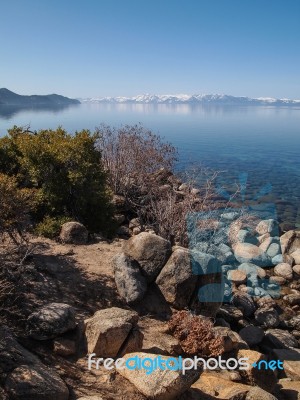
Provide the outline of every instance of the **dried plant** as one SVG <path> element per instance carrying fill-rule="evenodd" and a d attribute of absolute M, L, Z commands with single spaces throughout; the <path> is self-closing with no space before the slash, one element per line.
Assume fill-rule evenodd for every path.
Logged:
<path fill-rule="evenodd" d="M 224 351 L 223 342 L 222 338 L 217 336 L 213 330 L 213 324 L 209 319 L 200 316 L 194 315 L 188 311 L 183 310 L 174 313 L 168 323 L 169 329 L 173 336 L 178 339 L 183 350 L 188 355 L 194 356 L 194 355 L 206 357 L 215 357 L 222 354 Z"/>

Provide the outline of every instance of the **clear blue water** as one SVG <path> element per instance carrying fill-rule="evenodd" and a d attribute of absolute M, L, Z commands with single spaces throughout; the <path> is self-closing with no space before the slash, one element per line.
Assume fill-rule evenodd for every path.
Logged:
<path fill-rule="evenodd" d="M 271 184 L 272 190 L 266 200 L 275 202 L 280 220 L 300 226 L 300 108 L 213 106 L 208 107 L 184 105 L 143 105 L 83 104 L 63 109 L 47 110 L 22 110 L 0 107 L 0 136 L 5 135 L 7 129 L 15 125 L 30 125 L 33 130 L 43 128 L 55 128 L 60 125 L 72 132 L 85 128 L 93 130 L 97 126 L 104 123 L 116 126 L 141 122 L 144 126 L 161 135 L 177 147 L 180 155 L 180 168 L 184 167 L 193 162 L 202 164 L 223 171 L 217 184 L 227 186 L 238 181 L 240 174 L 247 174 L 247 183 L 246 198 L 252 199 L 261 188 Z"/>

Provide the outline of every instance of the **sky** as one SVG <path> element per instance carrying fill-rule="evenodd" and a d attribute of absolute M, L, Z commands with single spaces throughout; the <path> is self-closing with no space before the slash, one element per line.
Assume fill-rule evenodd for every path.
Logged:
<path fill-rule="evenodd" d="M 300 99 L 300 0 L 25 0 L 0 0 L 0 86 L 21 94 L 42 94 L 57 93 L 72 97 L 132 96 L 145 93 L 156 94 L 205 94 L 218 93 L 238 96 L 291 98 Z"/>

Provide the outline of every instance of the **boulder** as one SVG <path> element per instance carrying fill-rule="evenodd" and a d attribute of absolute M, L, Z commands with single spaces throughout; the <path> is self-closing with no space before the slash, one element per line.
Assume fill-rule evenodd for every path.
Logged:
<path fill-rule="evenodd" d="M 250 317 L 255 312 L 256 308 L 255 304 L 251 296 L 246 293 L 240 292 L 233 294 L 233 296 L 232 301 L 235 306 L 243 309 L 243 315 L 246 317 Z"/>
<path fill-rule="evenodd" d="M 295 264 L 300 264 L 300 248 L 298 249 L 297 249 L 293 252 L 291 254 L 292 258 L 293 257 Z"/>
<path fill-rule="evenodd" d="M 249 243 L 237 243 L 234 247 L 234 255 L 238 262 L 243 263 L 252 263 L 258 266 L 259 266 L 263 267 L 271 265 L 271 261 L 270 259 L 259 247 Z"/>
<path fill-rule="evenodd" d="M 216 337 L 221 337 L 223 342 L 224 352 L 230 352 L 234 350 L 241 349 L 248 349 L 249 347 L 245 341 L 241 338 L 239 334 L 233 331 L 229 328 L 223 327 L 214 327 L 213 329 L 216 335 Z"/>
<path fill-rule="evenodd" d="M 195 289 L 198 277 L 193 273 L 192 266 L 190 259 L 190 252 L 186 249 L 177 247 L 160 273 L 156 280 L 158 286 L 168 303 L 172 305 L 176 308 L 181 309 L 188 306 L 192 295 Z"/>
<path fill-rule="evenodd" d="M 139 234 L 134 236 L 128 240 L 124 242 L 124 253 L 138 262 L 140 266 L 142 271 L 146 278 L 148 282 L 153 282 L 167 261 L 171 253 L 171 246 L 170 242 L 157 235 L 146 232 L 143 232 Z"/>
<path fill-rule="evenodd" d="M 280 239 L 282 254 L 290 254 L 300 248 L 300 231 L 290 230 L 281 236 Z"/>
<path fill-rule="evenodd" d="M 279 276 L 287 280 L 291 280 L 293 277 L 293 271 L 291 266 L 287 263 L 281 263 L 277 265 L 276 265 L 274 269 L 274 274 L 277 276 Z"/>
<path fill-rule="evenodd" d="M 85 321 L 86 328 L 85 332 L 87 343 L 88 353 L 94 353 L 99 357 L 116 357 L 129 334 L 138 321 L 138 315 L 136 312 L 114 307 L 104 309 L 96 312 L 92 317 Z"/>
<path fill-rule="evenodd" d="M 140 359 L 149 366 L 154 364 L 154 359 L 158 358 L 157 354 L 145 353 L 139 352 L 141 353 L 135 353 L 127 354 L 124 358 L 131 368 L 117 369 L 117 370 L 121 375 L 127 379 L 146 397 L 157 400 L 169 400 L 176 399 L 192 385 L 196 381 L 199 376 L 199 372 L 193 370 L 187 370 L 184 375 L 181 369 L 175 370 L 168 369 L 162 370 L 155 368 L 151 374 L 147 374 L 145 369 L 136 369 L 136 357 Z M 161 355 L 161 360 L 167 360 L 168 357 Z M 178 363 L 178 359 L 174 358 L 174 362 Z"/>
<path fill-rule="evenodd" d="M 293 272 L 299 276 L 300 276 L 300 264 L 296 264 L 298 265 L 294 265 L 292 269 L 293 269 Z"/>
<path fill-rule="evenodd" d="M 187 392 L 187 396 L 183 399 L 190 400 L 205 400 L 211 399 L 234 400 L 240 400 L 245 399 L 246 395 L 251 388 L 250 386 L 239 383 L 233 382 L 229 380 L 225 379 L 220 376 L 222 374 L 216 374 L 209 372 L 203 372 L 200 377 L 191 387 L 191 389 Z"/>
<path fill-rule="evenodd" d="M 33 400 L 37 399 L 42 400 L 68 400 L 69 396 L 69 391 L 67 387 L 57 374 L 40 365 L 30 366 L 21 365 L 12 371 L 12 372 L 5 381 L 5 389 L 8 393 L 11 400 Z"/>
<path fill-rule="evenodd" d="M 290 328 L 297 330 L 300 330 L 300 315 L 297 315 L 293 317 L 287 321 L 286 320 L 286 325 Z"/>
<path fill-rule="evenodd" d="M 75 314 L 75 310 L 70 305 L 62 303 L 51 303 L 44 306 L 35 312 L 29 315 L 27 322 L 27 331 L 30 337 L 37 340 L 45 340 L 52 339 L 76 327 Z"/>
<path fill-rule="evenodd" d="M 145 278 L 140 271 L 139 264 L 134 260 L 123 253 L 119 253 L 113 258 L 112 263 L 114 269 L 114 273 L 115 281 L 117 288 L 118 292 L 123 299 L 129 304 L 134 303 L 142 299 L 147 289 L 147 283 Z"/>
<path fill-rule="evenodd" d="M 0 328 L 0 376 L 5 384 L 5 390 L 11 400 L 33 400 L 37 399 L 46 400 L 51 400 L 54 398 L 60 400 L 67 400 L 69 397 L 69 392 L 67 386 L 55 372 L 42 364 L 38 357 L 31 353 L 18 343 L 9 329 L 2 325 Z"/>
<path fill-rule="evenodd" d="M 250 325 L 249 325 L 240 330 L 239 333 L 240 337 L 250 346 L 254 346 L 258 344 L 263 340 L 264 336 L 264 332 L 262 328 L 256 326 Z"/>
<path fill-rule="evenodd" d="M 120 351 L 118 355 L 119 357 L 123 357 L 126 354 L 142 350 L 144 340 L 144 336 L 142 332 L 140 331 L 139 327 L 135 326 L 131 331 L 122 346 Z"/>
<path fill-rule="evenodd" d="M 64 243 L 70 244 L 81 245 L 86 244 L 88 240 L 88 232 L 84 225 L 78 222 L 68 222 L 63 224 L 61 229 L 60 236 L 60 240 Z"/>
<path fill-rule="evenodd" d="M 298 342 L 294 337 L 292 334 L 285 330 L 277 329 L 268 329 L 265 334 L 265 337 L 267 341 L 271 343 L 272 347 L 272 348 L 283 349 L 292 347 L 293 348 L 297 348 L 298 346 Z"/>
<path fill-rule="evenodd" d="M 279 381 L 280 387 L 278 391 L 278 399 L 283 400 L 300 400 L 300 381 L 292 381 L 289 379 L 280 379 Z"/>
<path fill-rule="evenodd" d="M 280 321 L 279 316 L 276 310 L 272 308 L 259 308 L 255 313 L 255 319 L 259 325 L 264 326 L 262 327 L 274 328 L 278 326 Z"/>
<path fill-rule="evenodd" d="M 251 387 L 251 388 L 247 394 L 245 400 L 277 400 L 277 398 L 270 393 L 264 390 L 259 387 Z"/>
<path fill-rule="evenodd" d="M 277 381 L 275 373 L 270 369 L 264 369 L 262 374 L 262 370 L 257 368 L 257 364 L 262 360 L 267 360 L 266 356 L 259 352 L 252 350 L 240 349 L 237 354 L 237 358 L 246 358 L 249 365 L 249 368 L 245 370 L 240 370 L 240 373 L 244 378 L 247 383 L 254 386 L 258 386 L 264 390 L 271 393 L 274 389 Z"/>
<path fill-rule="evenodd" d="M 273 352 L 275 358 L 281 361 L 283 361 L 284 375 L 294 381 L 299 381 L 300 379 L 300 350 L 296 349 L 292 348 L 294 349 L 274 349 Z"/>

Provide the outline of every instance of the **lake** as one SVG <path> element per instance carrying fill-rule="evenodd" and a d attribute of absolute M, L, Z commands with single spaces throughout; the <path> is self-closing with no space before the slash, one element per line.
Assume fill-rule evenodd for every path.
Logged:
<path fill-rule="evenodd" d="M 230 187 L 241 178 L 247 182 L 245 199 L 253 199 L 267 193 L 263 198 L 276 204 L 279 220 L 300 227 L 300 108 L 252 106 L 245 107 L 229 106 L 208 106 L 180 104 L 176 105 L 130 104 L 81 104 L 65 108 L 45 109 L 19 109 L 14 107 L 0 106 L 0 136 L 5 135 L 7 129 L 15 125 L 25 126 L 29 125 L 33 131 L 43 128 L 55 128 L 60 125 L 71 132 L 85 128 L 93 129 L 103 123 L 116 126 L 139 123 L 164 137 L 178 148 L 180 156 L 178 168 L 185 168 L 192 163 L 198 163 L 223 172 L 218 179 L 217 186 Z"/>

